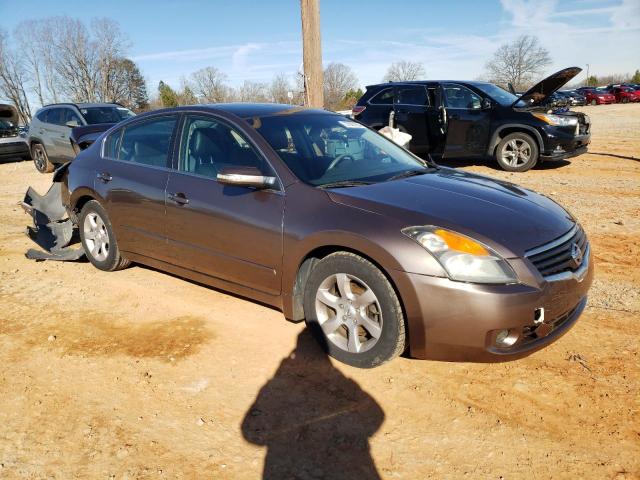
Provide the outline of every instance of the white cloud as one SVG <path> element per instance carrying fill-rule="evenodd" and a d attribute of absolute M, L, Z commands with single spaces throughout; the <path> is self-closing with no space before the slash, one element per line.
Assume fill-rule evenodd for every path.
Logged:
<path fill-rule="evenodd" d="M 323 37 L 323 60 L 325 65 L 333 61 L 347 64 L 354 70 L 362 86 L 380 82 L 387 68 L 392 62 L 403 59 L 423 62 L 429 79 L 448 78 L 473 79 L 482 74 L 486 62 L 500 45 L 522 34 L 535 34 L 550 52 L 554 62 L 548 71 L 553 71 L 570 66 L 585 67 L 589 62 L 591 73 L 600 74 L 631 72 L 638 68 L 636 48 L 640 43 L 640 0 L 621 0 L 610 2 L 560 2 L 556 0 L 500 0 L 504 15 L 487 28 L 483 35 L 478 28 L 470 32 L 452 27 L 430 27 L 395 30 L 391 28 L 386 35 L 377 35 L 368 40 L 349 36 L 349 28 L 344 28 L 344 38 Z M 244 79 L 268 81 L 277 73 L 282 72 L 294 76 L 302 61 L 301 41 L 252 42 L 195 49 L 144 54 L 134 58 L 154 80 L 162 78 L 166 81 L 192 72 L 207 65 L 213 65 L 225 72 L 233 85 L 240 85 Z M 173 62 L 180 62 L 180 67 L 171 67 Z"/>

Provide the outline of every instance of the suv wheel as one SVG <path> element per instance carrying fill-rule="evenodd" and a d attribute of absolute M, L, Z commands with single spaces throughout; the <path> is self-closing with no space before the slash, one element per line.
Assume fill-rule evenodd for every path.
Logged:
<path fill-rule="evenodd" d="M 536 141 L 530 136 L 524 133 L 517 132 L 507 135 L 497 146 L 495 155 L 497 161 L 501 168 L 507 171 L 520 172 L 527 171 L 535 166 L 538 160 L 539 153 Z"/>
<path fill-rule="evenodd" d="M 80 213 L 78 222 L 81 241 L 86 255 L 89 260 L 96 268 L 106 271 L 113 271 L 123 269 L 129 265 L 130 261 L 122 257 L 120 254 L 114 233 L 106 212 L 100 204 L 96 200 L 91 200 L 85 204 Z"/>
<path fill-rule="evenodd" d="M 306 323 L 328 354 L 340 361 L 359 368 L 371 368 L 393 359 L 405 350 L 405 326 L 404 317 L 400 303 L 395 291 L 383 273 L 370 262 L 359 256 L 346 252 L 338 252 L 325 257 L 315 265 L 306 283 L 304 295 L 304 308 Z"/>
<path fill-rule="evenodd" d="M 31 154 L 34 162 L 35 168 L 41 173 L 51 173 L 54 169 L 54 165 L 50 161 L 43 145 L 39 143 L 34 143 L 31 150 Z"/>

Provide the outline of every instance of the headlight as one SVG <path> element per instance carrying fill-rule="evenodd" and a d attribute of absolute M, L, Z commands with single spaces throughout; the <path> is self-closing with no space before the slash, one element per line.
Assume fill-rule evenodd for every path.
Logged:
<path fill-rule="evenodd" d="M 403 229 L 402 233 L 414 240 L 432 254 L 445 270 L 451 280 L 479 283 L 516 283 L 518 278 L 508 263 L 494 251 L 488 247 L 468 237 L 452 231 L 433 226 L 417 226 Z"/>
<path fill-rule="evenodd" d="M 535 112 L 537 113 L 532 113 L 532 115 L 548 124 L 556 126 L 574 126 L 578 124 L 577 118 L 543 113 L 539 113 Z"/>

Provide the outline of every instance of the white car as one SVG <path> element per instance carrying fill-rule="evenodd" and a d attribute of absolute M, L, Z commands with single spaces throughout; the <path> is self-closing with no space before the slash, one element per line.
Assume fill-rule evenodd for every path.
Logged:
<path fill-rule="evenodd" d="M 26 136 L 26 132 L 22 131 L 18 126 L 19 119 L 17 109 L 12 105 L 4 104 L 0 104 L 0 160 L 15 158 L 20 158 L 26 160 L 31 158 Z"/>

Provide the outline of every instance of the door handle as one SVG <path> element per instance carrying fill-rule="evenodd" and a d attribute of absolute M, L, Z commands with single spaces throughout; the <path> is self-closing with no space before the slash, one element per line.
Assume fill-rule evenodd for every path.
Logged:
<path fill-rule="evenodd" d="M 107 183 L 111 181 L 113 177 L 107 172 L 101 172 L 96 175 L 96 177 L 97 179 L 104 183 Z"/>
<path fill-rule="evenodd" d="M 189 203 L 189 199 L 181 192 L 176 192 L 178 193 L 171 193 L 167 194 L 167 198 L 172 201 L 179 205 L 185 205 Z"/>

